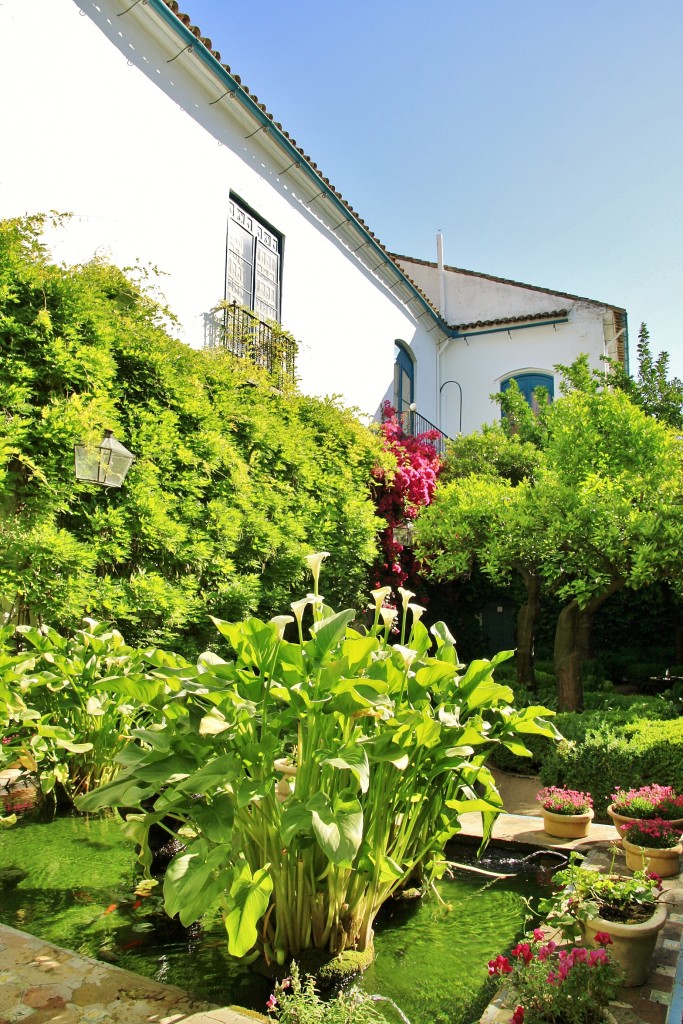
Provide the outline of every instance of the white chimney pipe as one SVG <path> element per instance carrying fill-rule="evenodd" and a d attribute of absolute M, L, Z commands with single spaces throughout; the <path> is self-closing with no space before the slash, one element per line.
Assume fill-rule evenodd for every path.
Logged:
<path fill-rule="evenodd" d="M 446 298 L 445 275 L 443 251 L 443 235 L 440 229 L 436 234 L 437 252 L 437 257 L 439 284 L 439 310 L 444 320 L 448 322 L 446 307 Z"/>

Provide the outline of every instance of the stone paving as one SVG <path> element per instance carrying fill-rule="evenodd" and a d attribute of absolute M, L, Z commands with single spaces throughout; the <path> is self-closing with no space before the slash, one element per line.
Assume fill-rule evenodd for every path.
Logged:
<path fill-rule="evenodd" d="M 179 988 L 158 983 L 141 976 L 69 951 L 9 927 L 0 926 L 0 1024 L 154 1024 L 253 1024 L 254 1020 L 267 1021 L 264 1016 L 236 1008 L 220 1008 L 196 1000 Z"/>

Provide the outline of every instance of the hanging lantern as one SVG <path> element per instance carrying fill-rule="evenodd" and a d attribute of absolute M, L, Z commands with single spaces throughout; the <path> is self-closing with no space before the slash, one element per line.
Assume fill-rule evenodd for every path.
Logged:
<path fill-rule="evenodd" d="M 414 525 L 411 521 L 407 521 L 402 524 L 393 526 L 393 540 L 405 547 L 412 547 L 413 543 Z"/>
<path fill-rule="evenodd" d="M 121 487 L 129 469 L 135 459 L 135 455 L 126 449 L 113 435 L 113 431 L 105 429 L 105 436 L 99 446 L 75 445 L 75 474 L 77 480 L 107 487 Z"/>

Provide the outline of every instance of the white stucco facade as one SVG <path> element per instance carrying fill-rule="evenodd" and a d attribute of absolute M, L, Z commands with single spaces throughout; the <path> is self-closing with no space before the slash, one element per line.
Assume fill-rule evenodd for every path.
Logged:
<path fill-rule="evenodd" d="M 11 158 L 0 168 L 0 217 L 56 210 L 73 214 L 70 222 L 47 238 L 57 258 L 69 263 L 83 262 L 100 253 L 122 266 L 153 265 L 162 273 L 157 284 L 180 323 L 175 333 L 197 348 L 204 342 L 204 315 L 224 297 L 228 208 L 231 193 L 277 231 L 282 240 L 281 323 L 300 343 L 298 366 L 302 390 L 315 395 L 338 394 L 365 414 L 375 415 L 383 398 L 392 396 L 395 339 L 401 339 L 415 352 L 418 368 L 415 399 L 424 415 L 433 420 L 434 343 L 419 322 L 416 302 L 411 309 L 391 283 L 372 272 L 380 260 L 369 245 L 354 255 L 358 240 L 336 236 L 328 226 L 343 219 L 326 199 L 311 202 L 312 186 L 297 173 L 280 174 L 292 160 L 260 130 L 253 134 L 255 125 L 233 99 L 212 103 L 225 90 L 193 53 L 181 52 L 182 44 L 148 5 L 141 4 L 119 17 L 131 4 L 119 0 L 21 0 L 7 0 L 0 9 L 0 77 L 3 95 L 13 97 L 3 108 L 4 135 L 11 140 Z"/>
<path fill-rule="evenodd" d="M 498 405 L 489 398 L 509 377 L 528 374 L 547 376 L 553 379 L 556 394 L 561 376 L 554 368 L 558 364 L 571 364 L 580 354 L 587 354 L 592 368 L 605 369 L 604 356 L 623 361 L 625 349 L 626 320 L 624 310 L 597 301 L 444 266 L 442 286 L 438 264 L 404 257 L 395 258 L 432 301 L 439 303 L 445 299 L 444 318 L 453 327 L 453 336 L 440 344 L 438 420 L 442 430 L 450 436 L 460 431 L 467 433 L 500 416 Z"/>
<path fill-rule="evenodd" d="M 123 267 L 158 267 L 156 286 L 179 321 L 173 331 L 191 346 L 203 346 L 206 314 L 226 295 L 226 234 L 231 196 L 275 232 L 280 241 L 280 322 L 299 341 L 298 375 L 303 392 L 320 396 L 335 394 L 367 416 L 376 416 L 384 399 L 393 399 L 395 346 L 398 339 L 411 355 L 417 412 L 450 435 L 475 429 L 498 414 L 488 395 L 508 376 L 521 372 L 553 373 L 552 366 L 586 351 L 596 367 L 604 350 L 617 356 L 620 322 L 611 306 L 449 268 L 443 272 L 443 301 L 437 265 L 390 255 L 312 162 L 211 50 L 160 0 L 5 0 L 0 6 L 0 85 L 4 98 L 2 120 L 7 156 L 0 165 L 0 218 L 57 210 L 72 216 L 47 236 L 55 258 L 73 265 L 101 255 Z M 528 319 L 558 309 L 567 313 L 552 325 Z M 500 330 L 498 320 L 518 317 L 509 332 Z"/>

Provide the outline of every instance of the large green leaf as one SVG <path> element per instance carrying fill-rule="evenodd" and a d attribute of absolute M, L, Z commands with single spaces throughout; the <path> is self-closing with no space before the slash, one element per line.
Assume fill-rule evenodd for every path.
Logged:
<path fill-rule="evenodd" d="M 230 794 L 222 793 L 217 795 L 208 803 L 193 802 L 191 809 L 191 814 L 194 821 L 201 834 L 207 837 L 213 843 L 228 843 L 231 837 L 234 818 L 234 798 Z"/>
<path fill-rule="evenodd" d="M 312 836 L 312 812 L 294 799 L 289 799 L 282 815 L 280 826 L 280 836 L 285 847 L 289 847 L 296 835 L 302 833 Z"/>
<path fill-rule="evenodd" d="M 350 867 L 362 840 L 363 828 L 363 813 L 360 803 L 355 797 L 351 798 L 341 795 L 336 798 L 333 805 L 324 793 L 318 792 L 307 803 L 307 809 L 311 811 L 313 829 L 319 846 L 331 862 L 340 866 Z"/>
<path fill-rule="evenodd" d="M 140 784 L 137 779 L 127 776 L 122 779 L 117 779 L 98 787 L 89 793 L 77 798 L 76 805 L 79 810 L 91 813 L 109 807 L 137 807 L 146 798 L 153 795 L 155 791 L 153 786 Z"/>
<path fill-rule="evenodd" d="M 313 647 L 318 658 L 322 660 L 325 656 L 345 635 L 347 625 L 354 619 L 356 614 L 354 609 L 346 609 L 318 622 L 312 627 L 313 639 Z"/>
<path fill-rule="evenodd" d="M 233 956 L 242 957 L 253 947 L 257 940 L 257 923 L 267 909 L 273 887 L 273 883 L 267 869 L 269 864 L 260 869 L 252 876 L 251 869 L 245 861 L 236 867 L 230 893 L 234 906 L 224 920 L 229 939 L 228 949 Z"/>
<path fill-rule="evenodd" d="M 366 793 L 369 786 L 369 764 L 366 750 L 358 744 L 352 744 L 339 749 L 334 756 L 322 758 L 322 764 L 328 764 L 334 767 L 350 770 L 358 781 L 362 792 Z"/>
<path fill-rule="evenodd" d="M 201 917 L 225 891 L 232 882 L 233 872 L 230 862 L 230 847 L 218 846 L 212 849 L 205 840 L 199 839 L 170 862 L 165 875 L 163 889 L 165 911 L 172 917 L 178 914 L 182 925 L 187 927 Z"/>

